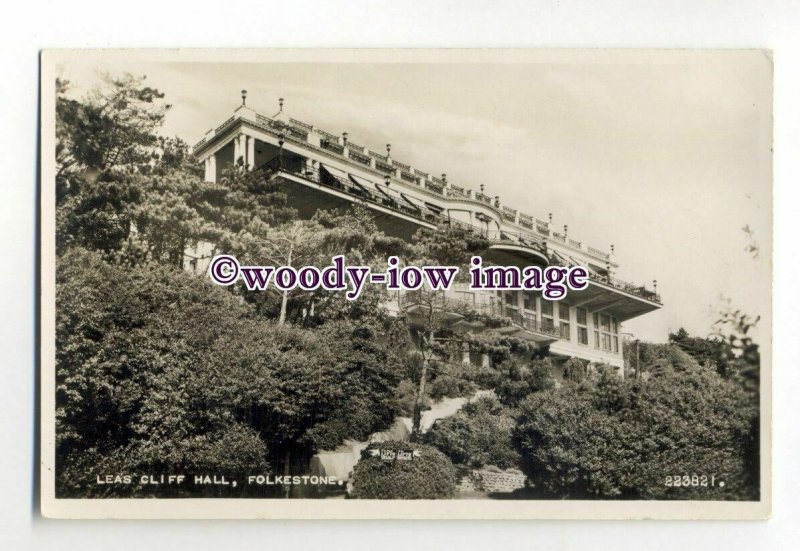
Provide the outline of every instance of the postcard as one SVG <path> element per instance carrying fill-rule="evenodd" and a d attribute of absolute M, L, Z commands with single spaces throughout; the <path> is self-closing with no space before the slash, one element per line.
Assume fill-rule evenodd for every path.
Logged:
<path fill-rule="evenodd" d="M 771 511 L 772 53 L 753 50 L 327 50 L 47 50 L 41 57 L 41 503 L 44 516 L 59 518 L 501 519 L 764 519 Z"/>

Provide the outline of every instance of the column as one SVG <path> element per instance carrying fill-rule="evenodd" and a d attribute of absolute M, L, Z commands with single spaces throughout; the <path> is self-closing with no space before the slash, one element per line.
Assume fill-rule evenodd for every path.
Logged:
<path fill-rule="evenodd" d="M 216 182 L 217 171 L 216 160 L 216 155 L 212 154 L 209 158 L 209 168 L 210 178 L 206 181 L 212 182 Z"/>
<path fill-rule="evenodd" d="M 246 163 L 249 170 L 253 169 L 255 165 L 255 138 L 251 136 L 247 136 L 247 161 Z"/>
<path fill-rule="evenodd" d="M 235 137 L 233 142 L 234 148 L 233 161 L 233 165 L 237 167 L 239 158 L 243 155 L 241 144 L 240 136 Z"/>
<path fill-rule="evenodd" d="M 207 182 L 213 182 L 213 179 L 211 177 L 211 158 L 213 157 L 209 157 L 204 160 L 204 180 Z"/>

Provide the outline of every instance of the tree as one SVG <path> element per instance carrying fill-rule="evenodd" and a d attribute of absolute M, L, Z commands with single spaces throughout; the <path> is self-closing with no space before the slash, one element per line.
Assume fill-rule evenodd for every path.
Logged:
<path fill-rule="evenodd" d="M 208 283 L 172 269 L 156 265 L 126 270 L 103 261 L 99 254 L 76 249 L 67 252 L 57 265 L 56 374 L 56 444 L 58 496 L 126 495 L 142 489 L 136 485 L 97 486 L 93 477 L 110 473 L 225 472 L 257 468 L 269 471 L 265 444 L 251 427 L 236 418 L 229 404 L 239 389 L 232 387 L 224 369 L 210 359 L 233 352 L 228 336 L 242 332 L 260 334 L 241 304 L 228 293 Z"/>
<path fill-rule="evenodd" d="M 288 471 L 292 457 L 308 457 L 317 449 L 334 447 L 346 438 L 365 439 L 370 433 L 386 428 L 394 418 L 394 391 L 399 375 L 389 361 L 385 343 L 378 342 L 374 331 L 349 319 L 332 322 L 313 330 L 288 324 L 280 325 L 254 315 L 252 308 L 224 289 L 176 269 L 151 263 L 127 268 L 105 262 L 99 255 L 73 248 L 58 265 L 57 294 L 57 464 L 61 495 L 95 495 L 98 491 L 133 492 L 134 487 L 97 487 L 92 475 L 110 472 L 253 472 Z M 89 461 L 104 458 L 90 468 Z"/>
<path fill-rule="evenodd" d="M 717 370 L 720 374 L 725 374 L 726 362 L 728 354 L 729 348 L 725 341 L 720 338 L 707 338 L 691 337 L 687 331 L 682 327 L 675 333 L 669 333 L 669 343 L 676 346 L 691 356 L 700 364 L 710 366 Z"/>

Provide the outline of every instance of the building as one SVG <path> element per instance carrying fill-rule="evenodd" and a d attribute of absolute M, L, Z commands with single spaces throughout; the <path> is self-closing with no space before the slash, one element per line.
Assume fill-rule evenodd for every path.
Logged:
<path fill-rule="evenodd" d="M 565 301 L 550 302 L 531 292 L 470 291 L 467 287 L 452 288 L 442 299 L 442 304 L 461 304 L 480 311 L 510 318 L 512 323 L 504 330 L 548 348 L 554 358 L 577 357 L 590 362 L 623 367 L 621 323 L 661 307 L 660 296 L 653 290 L 617 279 L 613 248 L 607 253 L 567 236 L 567 226 L 556 232 L 551 223 L 520 211 L 484 193 L 483 185 L 478 192 L 448 182 L 445 174 L 435 175 L 392 158 L 390 144 L 382 154 L 350 141 L 346 132 L 336 135 L 286 115 L 281 98 L 278 114 L 268 118 L 247 107 L 243 90 L 242 104 L 229 119 L 210 131 L 193 147 L 193 155 L 204 164 L 206 181 L 216 181 L 227 166 L 239 161 L 250 169 L 263 169 L 267 178 L 278 178 L 301 216 L 310 217 L 320 208 L 342 208 L 358 202 L 374 212 L 379 227 L 387 234 L 409 238 L 420 228 L 433 228 L 444 222 L 482 233 L 491 244 L 482 255 L 485 261 L 501 265 L 582 265 L 590 270 L 590 286 L 582 292 L 570 291 Z M 411 292 L 398 296 L 394 307 L 413 312 L 418 305 L 418 294 Z"/>

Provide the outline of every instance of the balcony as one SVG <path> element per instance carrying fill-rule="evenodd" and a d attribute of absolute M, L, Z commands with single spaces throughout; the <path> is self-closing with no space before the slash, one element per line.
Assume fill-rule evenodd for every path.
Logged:
<path fill-rule="evenodd" d="M 432 311 L 441 316 L 441 320 L 451 322 L 455 325 L 462 325 L 474 329 L 478 326 L 486 326 L 485 322 L 469 322 L 472 313 L 508 319 L 508 325 L 495 328 L 502 333 L 513 334 L 538 342 L 552 342 L 560 338 L 560 330 L 551 323 L 543 323 L 531 315 L 519 311 L 502 303 L 493 296 L 487 293 L 490 301 L 482 304 L 478 304 L 439 292 L 406 291 L 400 294 L 399 299 L 400 309 L 410 314 L 413 319 L 420 321 Z"/>

